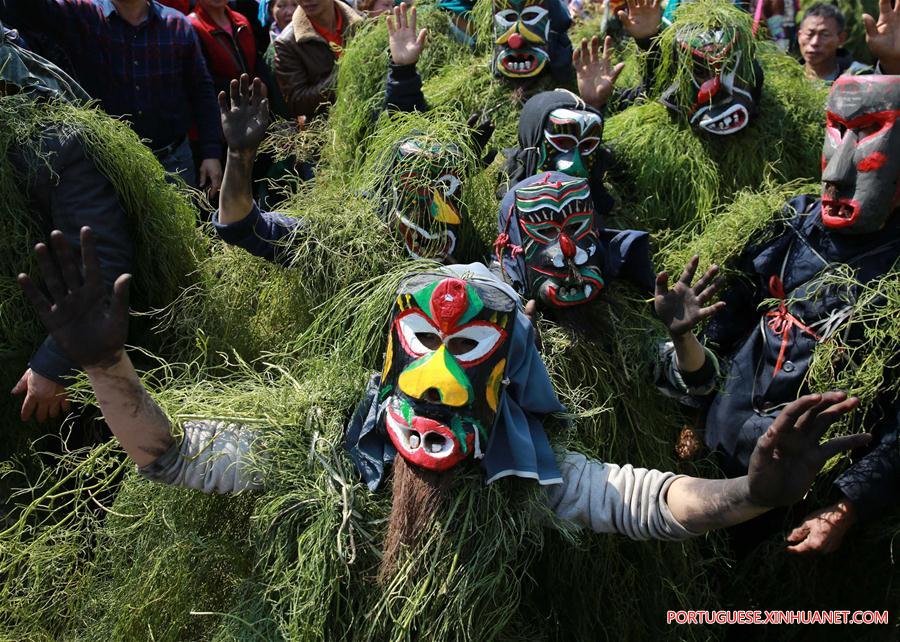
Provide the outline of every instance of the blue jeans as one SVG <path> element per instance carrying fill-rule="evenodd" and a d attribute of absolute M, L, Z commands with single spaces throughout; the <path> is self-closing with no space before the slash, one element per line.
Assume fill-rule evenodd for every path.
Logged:
<path fill-rule="evenodd" d="M 160 153 L 155 153 L 160 163 L 169 174 L 174 174 L 179 176 L 190 186 L 196 188 L 197 184 L 196 170 L 190 144 L 186 136 L 181 144 L 174 150 Z M 172 182 L 171 176 L 166 178 Z"/>

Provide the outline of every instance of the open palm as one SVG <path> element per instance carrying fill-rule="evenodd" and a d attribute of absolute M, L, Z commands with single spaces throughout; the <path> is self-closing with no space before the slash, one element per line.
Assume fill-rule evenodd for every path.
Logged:
<path fill-rule="evenodd" d="M 254 78 L 252 84 L 247 74 L 243 74 L 239 80 L 231 80 L 228 97 L 225 92 L 220 92 L 218 99 L 223 132 L 229 149 L 237 152 L 250 151 L 255 152 L 264 138 L 270 120 L 268 100 L 265 96 L 264 86 L 259 78 Z"/>
<path fill-rule="evenodd" d="M 84 368 L 110 365 L 118 359 L 124 349 L 128 330 L 128 294 L 131 275 L 124 274 L 118 277 L 110 293 L 109 288 L 103 283 L 94 240 L 88 227 L 81 229 L 83 272 L 79 269 L 79 262 L 74 251 L 60 231 L 51 232 L 52 257 L 49 247 L 41 242 L 35 248 L 38 262 L 50 299 L 39 291 L 28 275 L 20 274 L 17 280 L 36 310 L 42 323 L 67 356 Z"/>
<path fill-rule="evenodd" d="M 427 31 L 423 29 L 417 33 L 416 29 L 417 23 L 416 10 L 414 6 L 408 12 L 406 3 L 402 3 L 393 9 L 393 17 L 389 12 L 387 20 L 391 58 L 395 65 L 408 65 L 416 63 L 424 47 Z"/>
<path fill-rule="evenodd" d="M 594 35 L 589 44 L 586 39 L 582 39 L 580 47 L 576 48 L 573 54 L 573 64 L 576 71 L 579 95 L 587 104 L 597 109 L 601 109 L 606 103 L 612 93 L 616 80 L 624 67 L 624 63 L 613 65 L 611 61 L 611 39 L 608 35 L 604 41 L 603 50 L 601 55 L 599 38 Z"/>
<path fill-rule="evenodd" d="M 892 9 L 890 0 L 879 0 L 879 16 L 877 22 L 871 15 L 863 14 L 863 20 L 866 30 L 866 36 L 867 44 L 872 55 L 880 61 L 883 71 L 888 74 L 900 74 L 900 1 Z"/>

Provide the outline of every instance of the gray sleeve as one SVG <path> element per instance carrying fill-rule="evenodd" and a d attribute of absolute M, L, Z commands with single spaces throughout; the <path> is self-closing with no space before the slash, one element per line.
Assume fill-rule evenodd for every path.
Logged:
<path fill-rule="evenodd" d="M 711 394 L 716 388 L 720 372 L 720 365 L 714 353 L 704 346 L 706 361 L 702 370 L 687 377 L 677 368 L 674 344 L 670 341 L 659 343 L 658 350 L 658 357 L 654 375 L 657 388 L 665 395 L 676 399 L 682 404 L 693 407 L 700 407 L 698 398 Z"/>
<path fill-rule="evenodd" d="M 582 454 L 569 452 L 559 461 L 564 483 L 547 488 L 548 501 L 551 508 L 561 518 L 600 533 L 621 533 L 632 539 L 682 540 L 699 535 L 686 529 L 672 515 L 666 502 L 668 487 L 680 476 L 673 473 L 608 464 L 589 459 Z"/>
<path fill-rule="evenodd" d="M 219 421 L 187 421 L 183 427 L 184 435 L 180 443 L 176 443 L 152 464 L 138 469 L 139 474 L 151 481 L 197 490 L 207 493 L 230 493 L 245 490 L 261 490 L 263 486 L 262 475 L 254 464 L 253 456 L 259 454 L 258 433 L 247 426 Z"/>

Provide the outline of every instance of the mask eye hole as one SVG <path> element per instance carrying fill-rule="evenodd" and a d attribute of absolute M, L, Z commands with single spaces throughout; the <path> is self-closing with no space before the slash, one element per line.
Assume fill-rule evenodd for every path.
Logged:
<path fill-rule="evenodd" d="M 546 15 L 546 10 L 539 7 L 530 7 L 532 8 L 527 8 L 520 13 L 520 20 L 526 24 L 533 25 Z"/>
<path fill-rule="evenodd" d="M 588 155 L 593 153 L 597 148 L 600 142 L 599 138 L 586 138 L 580 142 L 579 147 L 580 153 L 583 155 Z"/>
<path fill-rule="evenodd" d="M 478 341 L 465 337 L 452 337 L 447 343 L 447 348 L 450 353 L 456 356 L 465 354 L 475 349 L 478 345 Z"/>
<path fill-rule="evenodd" d="M 428 332 L 417 332 L 415 335 L 419 342 L 426 348 L 431 351 L 435 351 L 440 348 L 442 342 L 440 336 L 434 333 Z"/>
<path fill-rule="evenodd" d="M 876 134 L 882 129 L 881 123 L 872 123 L 858 128 L 858 138 L 860 141 Z"/>
<path fill-rule="evenodd" d="M 548 141 L 553 147 L 562 152 L 567 152 L 572 150 L 578 145 L 578 141 L 571 135 L 558 134 L 556 135 L 548 135 L 547 137 Z"/>

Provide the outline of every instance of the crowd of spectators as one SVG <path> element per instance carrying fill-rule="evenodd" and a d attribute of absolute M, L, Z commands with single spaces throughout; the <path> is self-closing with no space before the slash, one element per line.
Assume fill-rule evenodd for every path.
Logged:
<path fill-rule="evenodd" d="M 274 114 L 298 123 L 322 114 L 334 99 L 338 61 L 348 38 L 365 18 L 375 19 L 393 6 L 392 0 L 219 0 L 0 0 L 0 21 L 19 30 L 30 48 L 69 72 L 108 114 L 126 118 L 168 171 L 215 196 L 220 186 L 225 152 L 215 96 L 244 73 L 263 80 Z M 796 5 L 780 0 L 760 0 L 761 6 L 749 6 L 781 46 L 796 53 L 809 78 L 831 83 L 842 74 L 868 73 L 870 67 L 854 60 L 843 47 L 847 37 L 845 18 L 836 6 L 819 2 L 809 7 L 795 28 Z M 603 9 L 604 4 L 580 2 L 569 6 L 571 12 L 583 16 Z M 670 14 L 678 1 L 670 0 L 664 15 Z M 451 11 L 450 16 L 469 15 Z"/>

